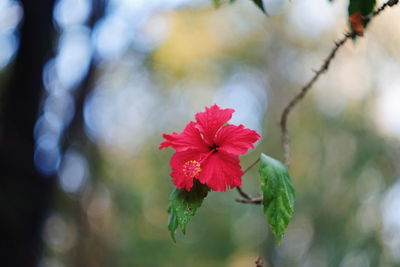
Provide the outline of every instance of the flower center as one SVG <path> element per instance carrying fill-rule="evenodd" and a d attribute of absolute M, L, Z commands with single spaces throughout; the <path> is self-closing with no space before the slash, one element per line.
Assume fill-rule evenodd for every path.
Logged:
<path fill-rule="evenodd" d="M 201 171 L 200 164 L 198 161 L 194 160 L 190 160 L 190 161 L 185 162 L 183 166 L 182 170 L 185 176 L 192 178 L 199 174 Z"/>
<path fill-rule="evenodd" d="M 219 146 L 215 144 L 214 144 L 210 146 L 209 145 L 209 149 L 214 151 L 215 153 L 216 151 L 217 150 Z"/>

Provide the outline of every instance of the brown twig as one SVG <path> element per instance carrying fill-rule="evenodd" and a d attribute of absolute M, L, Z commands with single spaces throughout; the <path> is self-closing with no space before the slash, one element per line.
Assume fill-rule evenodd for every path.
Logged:
<path fill-rule="evenodd" d="M 250 199 L 246 199 L 236 198 L 235 201 L 240 203 L 251 204 L 256 204 L 258 205 L 262 203 L 263 198 L 261 196 L 259 197 L 251 197 Z"/>
<path fill-rule="evenodd" d="M 259 158 L 253 162 L 248 168 L 246 168 L 243 174 L 245 174 L 252 168 L 260 161 L 260 158 Z"/>
<path fill-rule="evenodd" d="M 243 190 L 241 186 L 237 186 L 236 188 L 239 194 L 246 200 L 250 201 L 254 199 L 256 199 L 250 195 Z M 260 159 L 259 158 L 256 160 L 247 168 L 246 167 L 245 171 L 242 173 L 245 174 L 253 167 L 258 163 Z M 241 200 L 237 202 L 242 202 L 242 200 L 240 199 L 237 200 Z"/>
<path fill-rule="evenodd" d="M 257 267 L 263 267 L 263 260 L 259 257 L 258 256 L 255 262 L 256 266 Z"/>
<path fill-rule="evenodd" d="M 286 106 L 283 111 L 281 115 L 280 123 L 281 133 L 281 138 L 283 150 L 284 162 L 287 167 L 290 162 L 290 141 L 288 133 L 287 124 L 288 117 L 290 113 L 297 104 L 302 100 L 322 74 L 327 72 L 331 62 L 335 56 L 338 50 L 350 39 L 354 38 L 356 35 L 356 31 L 350 31 L 345 33 L 341 40 L 336 42 L 333 48 L 320 67 L 315 73 L 308 83 L 303 86 L 300 91 Z M 388 0 L 379 8 L 370 15 L 364 18 L 364 22 L 365 26 L 369 23 L 372 18 L 380 14 L 385 8 L 389 6 L 393 6 L 399 3 L 399 0 Z"/>
<path fill-rule="evenodd" d="M 244 191 L 241 186 L 237 186 L 236 188 L 238 192 L 244 199 L 249 200 L 252 198 L 249 194 Z"/>
<path fill-rule="evenodd" d="M 380 14 L 385 8 L 389 6 L 390 7 L 391 7 L 398 4 L 399 2 L 399 0 L 388 0 L 388 1 L 384 3 L 381 7 L 372 13 L 369 17 L 370 18 L 374 17 Z"/>
<path fill-rule="evenodd" d="M 335 45 L 318 70 L 314 70 L 314 76 L 310 79 L 308 83 L 303 86 L 300 91 L 286 106 L 283 111 L 281 115 L 280 124 L 284 161 L 285 165 L 288 166 L 290 162 L 290 141 L 288 133 L 287 125 L 288 117 L 290 113 L 297 104 L 302 100 L 322 74 L 328 71 L 331 62 L 335 56 L 338 50 L 350 39 L 354 38 L 356 35 L 356 31 L 350 31 L 345 33 L 343 37 L 339 41 L 335 42 Z M 242 203 L 261 204 L 262 200 L 262 197 L 253 197 L 244 191 L 241 187 L 237 187 L 237 191 L 244 199 L 235 199 L 235 201 Z M 368 16 L 364 18 L 364 24 L 365 26 L 370 22 L 372 18 L 378 15 L 388 7 L 394 6 L 398 4 L 400 0 L 388 0 L 379 8 Z M 259 157 L 244 171 L 244 175 L 247 172 L 259 162 Z"/>
<path fill-rule="evenodd" d="M 281 116 L 280 123 L 281 133 L 283 152 L 284 162 L 287 167 L 289 164 L 289 156 L 290 142 L 288 134 L 287 124 L 287 120 L 289 115 L 291 111 L 304 97 L 321 75 L 327 71 L 333 58 L 334 58 L 338 49 L 346 43 L 346 41 L 354 37 L 356 32 L 350 32 L 345 34 L 343 38 L 336 42 L 334 47 L 331 51 L 328 56 L 324 61 L 320 68 L 316 71 L 314 75 L 311 79 L 306 85 L 302 87 L 300 91 L 287 105 L 284 109 Z"/>
<path fill-rule="evenodd" d="M 246 203 L 261 204 L 262 198 L 258 197 L 252 197 L 251 195 L 244 191 L 242 187 L 241 186 L 237 186 L 236 188 L 238 192 L 243 198 L 244 199 L 235 199 L 235 201 L 242 203 Z M 260 161 L 259 157 L 258 159 L 254 161 L 251 165 L 244 170 L 243 174 L 245 174 L 252 168 Z"/>

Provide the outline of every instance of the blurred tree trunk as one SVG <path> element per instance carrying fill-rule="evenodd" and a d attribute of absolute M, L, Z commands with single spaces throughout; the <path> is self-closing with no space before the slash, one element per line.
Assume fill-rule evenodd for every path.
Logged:
<path fill-rule="evenodd" d="M 42 248 L 41 233 L 42 225 L 49 207 L 49 202 L 54 186 L 54 177 L 43 177 L 36 169 L 33 162 L 35 145 L 33 130 L 39 110 L 43 88 L 42 77 L 42 72 L 45 62 L 52 54 L 54 32 L 52 20 L 54 0 L 21 0 L 24 12 L 24 16 L 20 32 L 20 46 L 9 76 L 8 83 L 4 89 L 1 101 L 0 140 L 0 207 L 1 211 L 0 248 L 1 253 L 0 266 L 21 266 L 26 267 L 37 266 L 40 258 Z"/>

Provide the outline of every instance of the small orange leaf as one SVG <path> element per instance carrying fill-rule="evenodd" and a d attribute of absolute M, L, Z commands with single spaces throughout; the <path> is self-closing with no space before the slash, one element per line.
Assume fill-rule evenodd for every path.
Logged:
<path fill-rule="evenodd" d="M 356 12 L 349 16 L 349 20 L 353 29 L 357 34 L 359 36 L 363 36 L 364 30 L 364 24 L 362 16 L 360 12 Z"/>

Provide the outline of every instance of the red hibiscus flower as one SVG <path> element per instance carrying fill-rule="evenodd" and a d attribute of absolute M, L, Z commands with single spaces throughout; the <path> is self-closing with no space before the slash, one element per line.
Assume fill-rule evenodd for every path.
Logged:
<path fill-rule="evenodd" d="M 227 186 L 231 188 L 241 185 L 241 179 L 243 172 L 239 163 L 239 155 L 245 154 L 249 148 L 254 148 L 253 143 L 257 141 L 261 136 L 255 131 L 246 128 L 242 125 L 225 125 L 231 119 L 234 109 L 221 109 L 218 105 L 213 105 L 204 112 L 200 112 L 195 115 L 196 122 L 190 121 L 181 133 L 163 134 L 163 137 L 167 140 L 160 144 L 159 149 L 170 147 L 174 148 L 176 151 L 171 158 L 170 163 L 172 169 L 171 176 L 175 185 L 179 189 L 183 188 L 189 192 L 193 185 L 193 179 L 198 179 L 201 183 L 206 185 L 215 191 L 225 191 Z"/>

